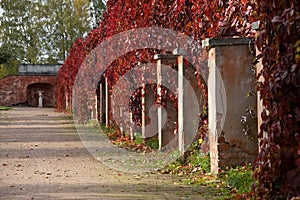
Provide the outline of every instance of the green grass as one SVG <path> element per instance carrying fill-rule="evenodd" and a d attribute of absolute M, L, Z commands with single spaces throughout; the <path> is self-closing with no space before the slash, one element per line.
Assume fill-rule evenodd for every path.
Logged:
<path fill-rule="evenodd" d="M 92 128 L 97 128 L 99 126 L 99 122 L 96 120 L 90 120 L 86 125 L 87 127 Z"/>
<path fill-rule="evenodd" d="M 4 106 L 0 106 L 0 111 L 5 111 L 13 109 L 11 108 L 13 107 Z"/>
<path fill-rule="evenodd" d="M 247 164 L 249 165 L 232 168 L 230 168 L 219 175 L 219 179 L 223 180 L 228 186 L 230 188 L 236 192 L 238 194 L 248 193 L 251 191 L 251 187 L 253 183 L 253 173 L 251 164 Z"/>
<path fill-rule="evenodd" d="M 186 185 L 202 186 L 207 188 L 207 192 L 203 193 L 202 196 L 211 197 L 217 197 L 217 199 L 224 199 L 226 200 L 231 199 L 235 199 L 241 195 L 246 194 L 251 192 L 251 187 L 253 183 L 253 173 L 251 165 L 233 168 L 229 168 L 221 173 L 217 176 L 214 176 L 209 173 L 205 173 L 203 169 L 208 168 L 209 158 L 207 157 L 201 157 L 194 155 L 186 159 L 190 160 L 183 167 L 182 163 L 182 159 L 179 159 L 175 162 L 171 164 L 167 167 L 167 173 L 182 177 L 181 184 Z M 199 168 L 201 170 L 191 170 Z"/>
<path fill-rule="evenodd" d="M 152 149 L 156 149 L 155 150 L 159 149 L 159 142 L 158 138 L 152 138 L 146 141 L 146 145 Z"/>
<path fill-rule="evenodd" d="M 144 140 L 141 133 L 137 133 L 135 137 L 134 142 L 138 145 L 143 144 Z"/>
<path fill-rule="evenodd" d="M 218 197 L 218 199 L 235 199 L 237 196 L 251 192 L 251 187 L 253 183 L 253 174 L 252 167 L 249 163 L 249 165 L 232 168 L 229 167 L 217 176 L 211 175 L 210 170 L 210 158 L 209 154 L 205 154 L 201 152 L 200 148 L 202 141 L 200 140 L 192 144 L 188 152 L 186 152 L 185 156 L 179 158 L 174 162 L 170 164 L 162 170 L 163 173 L 167 173 L 179 176 L 183 178 L 181 184 L 188 185 L 203 186 L 208 188 L 209 192 L 202 195 L 210 197 Z"/>
<path fill-rule="evenodd" d="M 142 144 L 145 142 L 145 145 L 150 148 L 153 149 L 157 150 L 159 147 L 159 145 L 158 138 L 156 137 L 145 140 L 143 139 L 145 138 L 143 138 L 141 133 L 137 133 L 135 137 L 134 141 L 137 145 Z"/>

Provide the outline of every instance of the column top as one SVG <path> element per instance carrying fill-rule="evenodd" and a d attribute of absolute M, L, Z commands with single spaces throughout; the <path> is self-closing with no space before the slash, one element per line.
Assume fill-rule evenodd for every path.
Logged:
<path fill-rule="evenodd" d="M 222 46 L 239 45 L 248 45 L 253 44 L 253 40 L 250 38 L 208 38 L 202 41 L 202 47 L 209 47 Z"/>
<path fill-rule="evenodd" d="M 180 48 L 177 48 L 173 50 L 172 54 L 176 56 L 186 56 L 187 54 L 187 53 L 184 49 Z"/>
<path fill-rule="evenodd" d="M 165 59 L 166 60 L 171 60 L 176 59 L 179 57 L 177 55 L 169 54 L 155 54 L 154 57 L 155 60 L 161 60 Z"/>

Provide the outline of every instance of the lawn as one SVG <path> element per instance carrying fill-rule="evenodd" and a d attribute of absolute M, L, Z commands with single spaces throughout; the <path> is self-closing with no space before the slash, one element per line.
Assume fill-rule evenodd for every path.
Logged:
<path fill-rule="evenodd" d="M 0 111 L 2 111 L 11 110 L 12 108 L 13 107 L 1 106 L 0 107 Z"/>

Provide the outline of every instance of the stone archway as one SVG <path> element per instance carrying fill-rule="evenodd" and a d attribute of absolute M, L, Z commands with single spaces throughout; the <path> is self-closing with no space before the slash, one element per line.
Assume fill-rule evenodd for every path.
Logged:
<path fill-rule="evenodd" d="M 46 107 L 52 107 L 55 105 L 55 101 L 54 86 L 48 83 L 35 83 L 27 86 L 27 102 L 29 106 L 37 107 L 38 105 L 38 100 L 39 96 L 38 91 L 42 91 L 43 102 L 43 106 Z"/>

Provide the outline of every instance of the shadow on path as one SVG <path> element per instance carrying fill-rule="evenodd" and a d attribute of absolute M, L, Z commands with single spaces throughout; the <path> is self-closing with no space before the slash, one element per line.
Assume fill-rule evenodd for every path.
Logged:
<path fill-rule="evenodd" d="M 188 187 L 179 185 L 177 180 L 170 176 L 166 175 L 152 174 L 148 173 L 142 174 L 134 174 L 122 173 L 108 168 L 93 158 L 84 147 L 75 129 L 71 118 L 61 113 L 54 112 L 54 110 L 49 108 L 33 108 L 17 107 L 10 111 L 0 112 L 0 199 L 41 199 L 45 200 L 52 199 L 103 199 L 107 200 L 112 199 L 179 199 L 204 199 L 208 197 L 209 191 L 202 187 Z"/>

